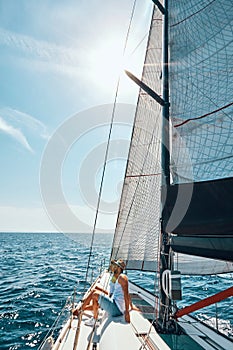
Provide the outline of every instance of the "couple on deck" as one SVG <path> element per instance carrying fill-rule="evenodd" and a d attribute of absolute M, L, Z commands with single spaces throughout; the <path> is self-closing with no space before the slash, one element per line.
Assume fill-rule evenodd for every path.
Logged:
<path fill-rule="evenodd" d="M 130 321 L 129 306 L 133 307 L 130 298 L 128 288 L 128 278 L 123 272 L 126 266 L 123 260 L 121 259 L 114 261 L 116 260 L 111 261 L 111 264 L 109 269 L 113 274 L 112 278 L 110 282 L 110 290 L 109 292 L 105 290 L 98 286 L 91 290 L 89 294 L 86 298 L 82 300 L 82 305 L 76 309 L 73 313 L 76 317 L 80 311 L 89 310 L 93 310 L 93 318 L 84 324 L 92 326 L 96 321 L 98 317 L 98 309 L 99 307 L 106 311 L 111 316 L 115 317 L 124 315 L 125 321 L 129 323 Z"/>

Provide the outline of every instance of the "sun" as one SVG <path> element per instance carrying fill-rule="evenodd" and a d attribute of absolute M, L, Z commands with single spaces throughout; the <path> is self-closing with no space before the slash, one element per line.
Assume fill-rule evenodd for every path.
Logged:
<path fill-rule="evenodd" d="M 108 90 L 117 85 L 119 77 L 125 74 L 124 71 L 127 62 L 122 43 L 119 42 L 119 38 L 118 40 L 112 38 L 112 40 L 108 39 L 98 44 L 92 51 L 90 59 L 90 73 L 93 79 L 100 89 Z"/>
<path fill-rule="evenodd" d="M 96 93 L 96 90 L 106 98 L 115 98 L 116 91 L 118 94 L 118 102 L 135 104 L 137 99 L 138 91 L 138 86 L 133 82 L 129 78 L 124 71 L 126 70 L 130 71 L 140 78 L 144 60 L 144 50 L 143 46 L 138 48 L 135 52 L 134 48 L 138 46 L 133 40 L 129 46 L 129 42 L 126 50 L 124 50 L 125 43 L 125 39 L 116 33 L 115 35 L 109 34 L 109 36 L 104 35 L 102 39 L 97 42 L 89 51 L 88 59 L 89 59 L 88 65 L 89 69 L 88 73 L 89 77 L 89 81 L 92 87 L 93 93 Z"/>

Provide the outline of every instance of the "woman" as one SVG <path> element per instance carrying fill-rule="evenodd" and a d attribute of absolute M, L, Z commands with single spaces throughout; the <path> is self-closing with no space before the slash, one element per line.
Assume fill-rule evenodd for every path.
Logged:
<path fill-rule="evenodd" d="M 93 310 L 93 318 L 88 321 L 84 324 L 92 326 L 96 321 L 98 317 L 98 308 L 100 307 L 108 313 L 112 317 L 124 315 L 126 322 L 130 323 L 130 316 L 129 312 L 130 298 L 128 288 L 128 278 L 123 272 L 126 266 L 123 260 L 120 259 L 116 261 L 112 261 L 112 265 L 111 269 L 115 280 L 113 292 L 111 298 L 107 291 L 103 289 L 98 287 L 94 288 L 86 298 L 82 301 L 82 305 L 74 311 L 73 315 L 78 315 L 80 311 L 89 310 Z"/>

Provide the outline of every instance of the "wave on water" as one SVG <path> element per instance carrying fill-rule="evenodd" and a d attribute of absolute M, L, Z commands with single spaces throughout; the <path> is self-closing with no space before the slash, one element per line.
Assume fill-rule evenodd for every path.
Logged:
<path fill-rule="evenodd" d="M 0 257 L 1 271 L 0 288 L 1 292 L 0 297 L 0 350 L 25 350 L 31 348 L 37 349 L 63 308 L 68 297 L 76 290 L 78 300 L 80 299 L 84 290 L 87 264 L 90 252 L 91 235 L 85 234 L 77 234 L 70 239 L 67 235 L 51 233 L 0 233 Z M 183 295 L 187 306 L 201 298 L 218 292 L 232 285 L 232 275 L 223 275 L 223 276 L 183 277 Z M 203 309 L 196 313 L 196 316 L 212 325 L 216 322 L 216 311 L 218 315 L 218 327 L 222 331 L 233 336 L 233 310 L 227 307 L 229 300 L 219 303 L 217 311 L 214 306 Z M 105 261 L 108 265 L 112 240 L 112 234 L 98 234 L 95 239 L 90 262 L 89 276 L 97 277 L 101 262 Z M 132 272 L 131 277 L 145 288 L 149 288 L 152 292 L 156 291 L 156 286 L 153 281 L 155 275 L 136 272 Z M 179 306 L 183 306 L 183 300 Z"/>
<path fill-rule="evenodd" d="M 0 233 L 0 256 L 1 272 L 0 287 L 1 291 L 0 300 L 0 327 L 1 331 L 0 340 L 0 350 L 13 350 L 20 349 L 37 348 L 62 309 L 66 301 L 67 297 L 73 293 L 74 287 L 76 288 L 77 298 L 80 298 L 83 289 L 90 247 L 91 235 L 83 234 L 75 235 L 72 241 L 67 235 L 51 233 L 42 234 L 26 233 Z M 109 260 L 110 248 L 112 239 L 112 235 L 99 235 L 95 243 L 92 254 L 90 273 L 94 276 L 98 274 L 99 261 L 104 259 Z"/>

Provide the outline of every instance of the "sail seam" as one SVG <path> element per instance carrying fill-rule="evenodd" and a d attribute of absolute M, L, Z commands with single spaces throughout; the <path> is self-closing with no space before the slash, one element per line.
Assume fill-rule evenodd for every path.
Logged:
<path fill-rule="evenodd" d="M 198 11 L 185 18 L 179 22 L 178 22 L 174 24 L 170 26 L 173 27 L 174 27 L 184 22 L 194 16 L 201 12 L 214 3 L 216 0 L 213 0 L 212 2 L 206 5 L 206 6 L 202 8 Z"/>
<path fill-rule="evenodd" d="M 175 128 L 179 127 L 191 121 L 202 119 L 206 117 L 216 113 L 229 107 L 233 105 L 233 102 L 232 102 L 228 104 L 227 105 L 217 109 L 211 112 L 205 114 L 201 116 L 194 118 L 190 118 L 186 120 L 179 124 L 174 125 Z"/>

